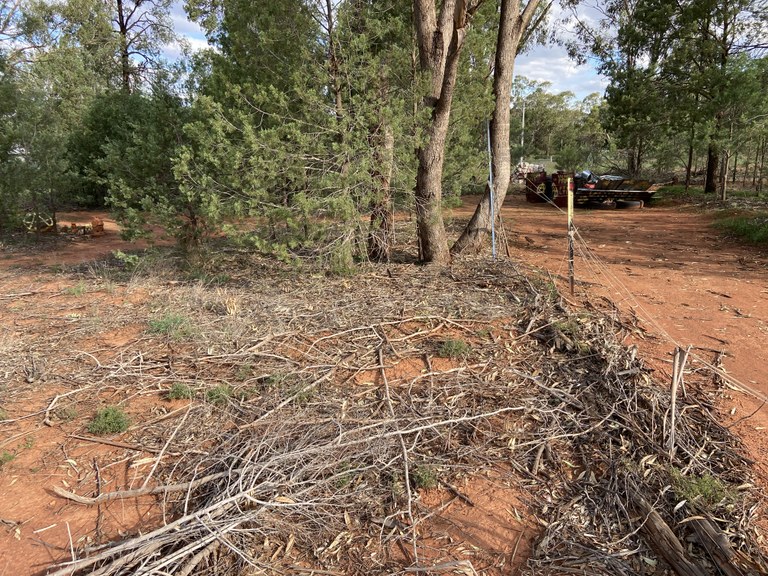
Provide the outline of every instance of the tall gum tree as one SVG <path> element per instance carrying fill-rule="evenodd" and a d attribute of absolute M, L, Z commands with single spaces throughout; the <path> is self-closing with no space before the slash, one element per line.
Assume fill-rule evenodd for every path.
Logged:
<path fill-rule="evenodd" d="M 490 132 L 493 178 L 493 190 L 487 184 L 485 192 L 472 217 L 459 238 L 450 249 L 452 253 L 478 250 L 491 227 L 492 214 L 498 214 L 504 201 L 511 177 L 510 124 L 510 97 L 512 86 L 515 57 L 539 7 L 540 0 L 531 0 L 523 7 L 519 0 L 502 0 L 494 70 L 493 89 L 495 104 L 493 115 L 490 124 Z"/>
<path fill-rule="evenodd" d="M 415 203 L 420 260 L 427 263 L 444 264 L 449 263 L 450 255 L 442 213 L 442 176 L 445 157 L 445 148 L 461 50 L 472 15 L 480 5 L 480 1 L 470 2 L 466 0 L 444 0 L 438 14 L 434 0 L 414 0 L 414 15 L 416 30 L 419 70 L 429 78 L 429 88 L 423 100 L 424 105 L 432 111 L 423 143 L 417 149 L 418 165 Z"/>
<path fill-rule="evenodd" d="M 170 43 L 175 37 L 170 17 L 171 0 L 116 0 L 108 4 L 112 15 L 112 25 L 118 36 L 119 44 L 119 63 L 121 74 L 121 88 L 127 92 L 138 86 L 142 75 L 151 68 L 157 66 L 163 45 Z"/>

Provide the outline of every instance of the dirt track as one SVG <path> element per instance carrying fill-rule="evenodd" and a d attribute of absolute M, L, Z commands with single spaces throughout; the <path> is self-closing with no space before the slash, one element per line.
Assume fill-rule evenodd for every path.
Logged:
<path fill-rule="evenodd" d="M 744 439 L 764 478 L 768 478 L 768 440 L 764 432 L 768 427 L 768 406 L 762 406 L 768 395 L 768 256 L 754 248 L 742 246 L 724 237 L 711 227 L 711 218 L 689 206 L 650 206 L 640 210 L 576 210 L 574 220 L 578 233 L 575 262 L 576 280 L 575 300 L 582 301 L 605 297 L 626 313 L 634 313 L 648 334 L 636 342 L 642 355 L 647 357 L 658 370 L 670 372 L 672 354 L 676 345 L 692 346 L 693 370 L 713 362 L 720 351 L 724 352 L 722 368 L 732 380 L 731 384 L 749 389 L 748 393 L 728 391 L 720 407 L 724 418 L 737 422 L 734 427 Z M 521 194 L 512 194 L 507 198 L 502 214 L 507 232 L 511 256 L 546 270 L 559 279 L 561 292 L 567 295 L 567 241 L 565 212 L 550 205 L 527 203 Z M 472 214 L 475 199 L 468 198 L 455 215 L 462 220 Z"/>

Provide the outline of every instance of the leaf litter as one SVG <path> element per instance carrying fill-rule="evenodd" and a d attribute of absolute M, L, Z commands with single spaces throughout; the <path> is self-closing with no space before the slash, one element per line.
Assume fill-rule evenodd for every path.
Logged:
<path fill-rule="evenodd" d="M 717 574 L 724 561 L 705 538 L 718 539 L 736 574 L 766 573 L 755 521 L 758 510 L 751 467 L 738 438 L 717 422 L 705 397 L 690 386 L 673 411 L 670 390 L 623 341 L 634 325 L 611 308 L 572 309 L 546 277 L 507 260 L 463 258 L 444 270 L 401 264 L 366 269 L 352 278 L 300 273 L 243 253 L 228 270 L 242 270 L 221 288 L 202 281 L 181 283 L 146 279 L 153 298 L 149 312 L 160 320 L 170 312 L 187 320 L 185 333 L 142 335 L 111 358 L 91 350 L 46 369 L 52 380 L 65 371 L 74 396 L 119 389 L 134 397 L 162 394 L 178 382 L 194 392 L 192 403 L 134 425 L 119 441 L 155 457 L 146 460 L 147 479 L 138 488 L 97 492 L 56 487 L 56 494 L 86 507 L 151 495 L 158 499 L 167 522 L 141 534 L 72 550 L 74 558 L 51 569 L 52 574 L 289 574 L 498 573 L 514 554 L 500 560 L 481 556 L 437 557 L 423 544 L 433 510 L 420 498 L 435 483 L 458 493 L 483 471 L 493 471 L 517 486 L 541 529 L 528 559 L 518 570 L 528 574 L 653 574 L 670 564 L 649 527 L 660 522 L 673 535 L 687 561 L 703 574 Z M 446 340 L 466 342 L 468 352 L 456 358 L 437 357 Z M 136 311 L 120 309 L 111 321 L 136 322 Z M 108 269 L 78 271 L 90 279 Z"/>

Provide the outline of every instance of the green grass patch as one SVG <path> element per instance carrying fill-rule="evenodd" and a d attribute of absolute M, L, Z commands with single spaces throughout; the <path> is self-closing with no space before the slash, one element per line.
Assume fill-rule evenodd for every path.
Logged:
<path fill-rule="evenodd" d="M 210 403 L 216 405 L 222 405 L 226 403 L 232 395 L 232 389 L 228 386 L 216 386 L 206 392 L 206 400 Z"/>
<path fill-rule="evenodd" d="M 167 392 L 167 397 L 169 400 L 173 400 L 192 399 L 194 395 L 194 391 L 188 386 L 182 383 L 175 382 Z"/>
<path fill-rule="evenodd" d="M 173 339 L 181 339 L 192 335 L 192 329 L 191 324 L 188 318 L 179 314 L 167 313 L 160 318 L 149 321 L 149 329 L 152 334 L 165 335 Z"/>
<path fill-rule="evenodd" d="M 744 212 L 724 211 L 715 219 L 715 226 L 730 235 L 750 244 L 757 245 L 768 245 L 768 212 Z"/>
<path fill-rule="evenodd" d="M 471 352 L 471 346 L 463 340 L 459 339 L 448 339 L 443 341 L 437 352 L 438 356 L 445 358 L 460 359 L 466 359 Z"/>
<path fill-rule="evenodd" d="M 673 486 L 676 494 L 690 502 L 695 502 L 709 510 L 725 500 L 734 500 L 734 493 L 727 485 L 717 478 L 707 473 L 701 476 L 684 476 L 680 471 L 673 469 L 671 473 Z"/>
<path fill-rule="evenodd" d="M 15 455 L 13 453 L 3 450 L 0 454 L 0 467 L 1 469 L 4 465 L 9 463 L 15 459 Z"/>
<path fill-rule="evenodd" d="M 129 420 L 126 414 L 120 407 L 110 406 L 100 411 L 99 411 L 89 424 L 87 429 L 91 434 L 98 435 L 103 435 L 120 433 L 126 431 L 129 426 Z"/>
<path fill-rule="evenodd" d="M 75 285 L 65 289 L 65 293 L 72 296 L 81 296 L 85 294 L 87 290 L 87 288 L 84 282 L 79 282 Z"/>

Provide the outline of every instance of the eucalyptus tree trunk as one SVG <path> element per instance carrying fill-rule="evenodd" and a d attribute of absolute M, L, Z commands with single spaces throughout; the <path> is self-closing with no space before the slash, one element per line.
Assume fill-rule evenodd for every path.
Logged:
<path fill-rule="evenodd" d="M 434 0 L 414 0 L 414 10 L 419 61 L 419 71 L 430 79 L 429 90 L 422 103 L 432 111 L 424 142 L 417 150 L 418 164 L 415 203 L 420 260 L 427 263 L 444 264 L 449 263 L 450 255 L 442 213 L 442 178 L 445 155 L 445 147 L 460 55 L 469 21 L 479 2 L 470 7 L 468 0 L 444 0 L 438 15 Z"/>
<path fill-rule="evenodd" d="M 123 0 L 117 0 L 116 6 L 117 10 L 117 19 L 120 47 L 121 79 L 122 88 L 126 93 L 130 91 L 131 65 L 129 49 L 128 32 L 129 27 L 125 12 Z"/>
<path fill-rule="evenodd" d="M 540 0 L 530 0 L 521 13 L 521 0 L 502 0 L 500 20 L 496 49 L 493 88 L 495 103 L 494 111 L 490 124 L 490 129 L 493 181 L 493 195 L 489 184 L 472 217 L 459 238 L 450 249 L 452 253 L 479 250 L 491 227 L 492 214 L 498 214 L 504 202 L 511 178 L 510 125 L 510 97 L 513 78 L 514 61 L 522 38 L 529 26 Z M 493 200 L 493 210 L 490 209 Z"/>
<path fill-rule="evenodd" d="M 714 141 L 710 141 L 708 148 L 706 169 L 705 192 L 715 194 L 718 189 L 717 175 L 718 175 L 720 155 L 720 150 Z"/>

